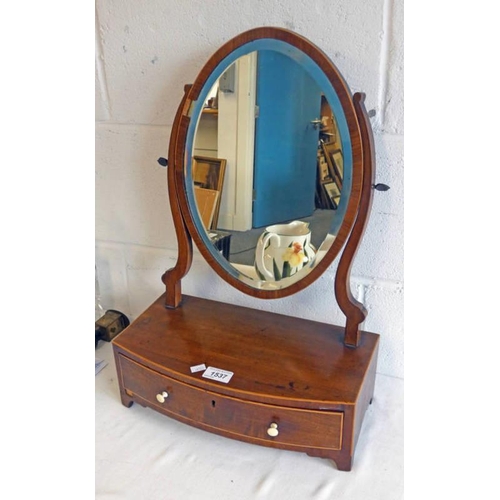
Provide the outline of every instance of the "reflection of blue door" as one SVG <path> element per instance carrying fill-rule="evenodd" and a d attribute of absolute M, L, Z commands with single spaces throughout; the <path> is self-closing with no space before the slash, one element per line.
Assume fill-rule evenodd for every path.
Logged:
<path fill-rule="evenodd" d="M 316 83 L 300 65 L 290 58 L 277 52 L 264 50 L 258 52 L 257 71 L 257 94 L 256 99 L 259 110 L 255 131 L 253 227 L 259 227 L 309 216 L 313 213 L 315 206 L 316 172 L 317 151 L 319 131 L 311 122 L 320 118 L 321 93 Z"/>

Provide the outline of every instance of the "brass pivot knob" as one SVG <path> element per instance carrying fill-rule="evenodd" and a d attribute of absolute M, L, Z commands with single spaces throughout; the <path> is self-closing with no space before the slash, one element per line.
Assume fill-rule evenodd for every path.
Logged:
<path fill-rule="evenodd" d="M 160 393 L 156 395 L 157 402 L 164 403 L 165 399 L 168 398 L 169 395 L 168 392 L 164 391 L 160 394 Z"/>
<path fill-rule="evenodd" d="M 279 433 L 278 428 L 278 424 L 273 422 L 273 424 L 272 422 L 267 430 L 267 434 L 272 437 L 274 437 L 278 436 Z"/>

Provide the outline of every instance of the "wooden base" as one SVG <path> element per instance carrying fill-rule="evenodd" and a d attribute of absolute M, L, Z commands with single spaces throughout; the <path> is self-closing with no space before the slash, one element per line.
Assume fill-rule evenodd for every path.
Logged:
<path fill-rule="evenodd" d="M 113 343 L 122 401 L 125 406 L 130 406 L 134 401 L 188 424 L 231 438 L 271 447 L 305 452 L 310 455 L 334 460 L 339 470 L 350 470 L 356 444 L 365 412 L 373 396 L 379 335 L 362 331 L 357 349 L 343 345 L 344 328 L 188 296 L 182 296 L 182 306 L 175 309 L 165 308 L 165 296 L 161 296 L 130 326 L 114 339 Z M 234 373 L 227 384 L 202 377 L 203 371 L 192 373 L 190 368 L 201 364 Z"/>

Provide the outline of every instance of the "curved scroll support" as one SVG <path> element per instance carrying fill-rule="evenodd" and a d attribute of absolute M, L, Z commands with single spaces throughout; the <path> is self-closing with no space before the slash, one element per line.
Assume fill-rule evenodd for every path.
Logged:
<path fill-rule="evenodd" d="M 181 285 L 181 280 L 187 273 L 191 266 L 193 253 L 191 237 L 186 227 L 185 222 L 180 209 L 175 178 L 175 167 L 178 162 L 183 162 L 183 150 L 179 148 L 178 138 L 182 125 L 187 127 L 185 115 L 189 105 L 188 95 L 192 85 L 186 85 L 184 88 L 185 93 L 176 114 L 172 128 L 172 132 L 169 145 L 168 182 L 168 189 L 171 211 L 174 222 L 178 244 L 178 258 L 175 266 L 165 272 L 162 276 L 162 280 L 166 287 L 166 296 L 165 305 L 169 308 L 175 308 L 179 306 L 182 300 Z"/>
<path fill-rule="evenodd" d="M 367 315 L 367 310 L 352 294 L 350 287 L 350 277 L 351 267 L 361 239 L 365 230 L 372 203 L 372 194 L 375 174 L 374 145 L 372 130 L 364 103 L 365 93 L 356 93 L 353 97 L 355 110 L 360 127 L 363 151 L 363 178 L 360 204 L 354 225 L 340 260 L 335 281 L 335 295 L 340 308 L 346 316 L 346 323 L 344 344 L 355 347 L 359 345 L 359 324 L 363 322 Z"/>

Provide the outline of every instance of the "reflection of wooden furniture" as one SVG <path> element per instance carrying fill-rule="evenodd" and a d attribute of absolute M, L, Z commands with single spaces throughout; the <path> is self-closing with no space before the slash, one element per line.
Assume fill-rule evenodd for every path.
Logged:
<path fill-rule="evenodd" d="M 173 125 L 169 151 L 168 189 L 179 249 L 177 264 L 162 276 L 167 291 L 113 341 L 122 402 L 129 407 L 134 401 L 188 424 L 225 436 L 271 447 L 305 452 L 310 455 L 333 459 L 340 470 L 350 470 L 364 415 L 373 395 L 379 336 L 359 329 L 367 314 L 364 306 L 355 300 L 350 289 L 350 269 L 370 212 L 374 169 L 373 140 L 362 94 L 351 95 L 338 70 L 316 47 L 300 36 L 279 28 L 256 28 L 228 41 L 208 62 L 192 86 L 187 86 Z M 184 153 L 189 127 L 198 118 L 190 113 L 191 105 L 199 99 L 208 78 L 223 60 L 250 42 L 269 38 L 277 39 L 308 55 L 324 73 L 339 99 L 348 124 L 352 149 L 352 185 L 345 215 L 341 227 L 320 261 L 309 273 L 286 288 L 261 289 L 251 286 L 236 273 L 228 273 L 229 262 L 220 263 L 220 254 L 209 241 L 195 218 L 197 211 L 190 204 L 186 190 Z M 181 281 L 188 271 L 193 258 L 192 239 L 214 271 L 239 290 L 258 298 L 283 298 L 304 288 L 320 277 L 342 250 L 335 279 L 335 297 L 347 320 L 343 327 L 181 295 Z M 208 370 L 191 372 L 191 368 L 204 363 Z"/>
<path fill-rule="evenodd" d="M 373 393 L 378 337 L 367 333 L 361 335 L 361 347 L 352 350 L 343 344 L 343 328 L 188 296 L 184 296 L 182 307 L 175 309 L 165 309 L 163 295 L 115 340 L 115 352 L 123 405 L 130 406 L 134 401 L 188 424 L 219 434 L 256 444 L 305 452 L 314 456 L 334 458 L 339 469 L 345 470 L 351 467 L 351 449 L 359 436 L 362 419 Z M 201 363 L 235 373 L 228 384 L 202 378 L 203 371 L 191 373 L 190 367 Z M 294 345 L 289 351 L 286 345 Z"/>
<path fill-rule="evenodd" d="M 337 149 L 341 148 L 340 136 L 338 130 L 337 124 L 331 108 L 325 96 L 323 94 L 321 97 L 321 112 L 322 124 L 320 130 L 320 138 L 326 143 L 330 143 Z"/>
<path fill-rule="evenodd" d="M 210 108 L 206 107 L 208 108 L 204 108 L 202 112 L 204 114 L 214 115 L 218 115 L 218 111 L 220 111 L 216 108 Z"/>
<path fill-rule="evenodd" d="M 222 159 L 200 156 L 193 156 L 193 181 L 196 187 L 203 188 L 207 190 L 217 191 L 218 195 L 215 199 L 214 211 L 210 220 L 210 225 L 205 229 L 217 229 L 218 220 L 223 187 L 226 163 L 226 159 Z M 204 194 L 204 197 L 209 196 Z"/>
<path fill-rule="evenodd" d="M 209 230 L 212 224 L 216 207 L 219 197 L 219 191 L 211 189 L 206 189 L 195 186 L 194 190 L 198 211 L 199 209 L 200 216 L 204 225 L 205 229 Z"/>
<path fill-rule="evenodd" d="M 321 97 L 321 111 L 320 109 L 322 123 L 320 129 L 320 135 L 325 136 L 324 139 L 327 142 L 334 142 L 337 136 L 335 124 L 335 119 L 334 121 L 332 110 L 325 96 L 323 94 Z"/>
<path fill-rule="evenodd" d="M 323 143 L 322 147 L 330 172 L 332 178 L 340 190 L 342 189 L 343 177 L 343 172 L 340 165 L 337 165 L 333 155 L 340 153 L 342 156 L 341 150 L 337 148 L 332 143 L 328 144 Z"/>

